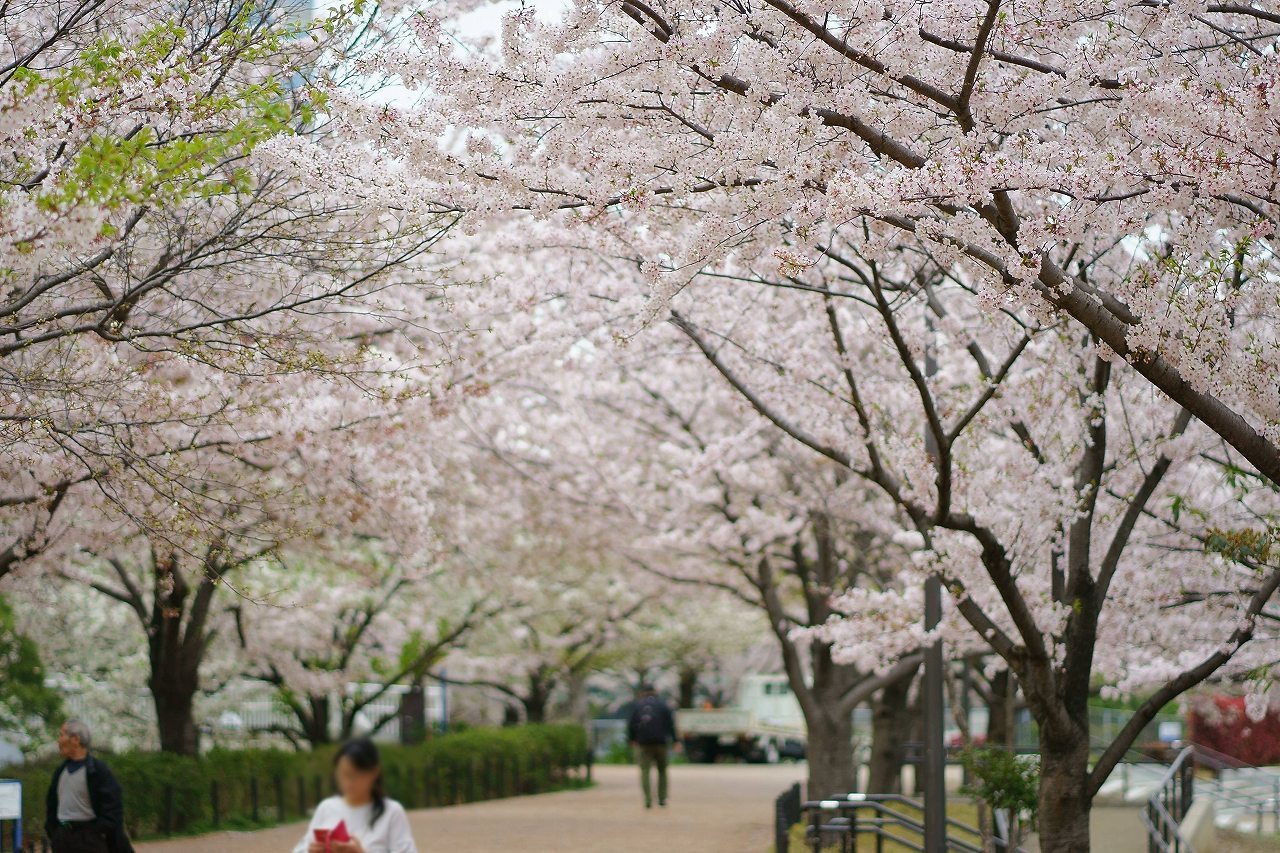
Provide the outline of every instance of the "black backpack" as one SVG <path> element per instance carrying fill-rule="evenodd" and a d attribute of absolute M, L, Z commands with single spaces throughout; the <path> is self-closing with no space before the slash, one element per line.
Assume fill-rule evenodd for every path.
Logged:
<path fill-rule="evenodd" d="M 642 701 L 635 710 L 634 723 L 634 736 L 637 743 L 644 744 L 656 744 L 665 743 L 667 738 L 667 727 L 662 708 L 657 701 Z"/>

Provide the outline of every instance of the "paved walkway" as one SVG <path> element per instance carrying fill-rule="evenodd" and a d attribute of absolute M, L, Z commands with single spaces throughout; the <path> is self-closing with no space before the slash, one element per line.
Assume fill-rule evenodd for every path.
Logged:
<path fill-rule="evenodd" d="M 671 768 L 671 804 L 665 809 L 643 809 L 635 767 L 595 766 L 596 787 L 588 790 L 564 792 L 410 812 L 416 840 L 421 853 L 655 853 L 766 853 L 772 843 L 770 819 L 774 797 L 792 783 L 804 780 L 804 765 L 682 765 Z M 304 831 L 303 823 L 250 833 L 226 833 L 135 845 L 141 853 L 288 853 Z"/>
<path fill-rule="evenodd" d="M 1091 853 L 1144 853 L 1148 850 L 1146 834 L 1140 815 L 1140 807 L 1133 805 L 1118 805 L 1095 803 L 1090 819 Z M 1026 846 L 1028 853 L 1038 853 L 1039 847 L 1034 836 Z"/>
<path fill-rule="evenodd" d="M 772 844 L 770 818 L 773 798 L 793 782 L 804 780 L 804 765 L 724 765 L 681 765 L 672 768 L 672 804 L 666 809 L 643 810 L 634 767 L 596 765 L 596 788 L 493 801 L 439 809 L 410 811 L 415 836 L 421 853 L 652 853 L 768 853 Z M 289 853 L 304 831 L 304 824 L 299 823 L 256 832 L 232 832 L 135 845 L 140 853 Z M 1093 811 L 1092 830 L 1094 853 L 1145 853 L 1146 847 L 1137 808 L 1098 804 Z M 1032 839 L 1029 851 L 1039 849 Z"/>

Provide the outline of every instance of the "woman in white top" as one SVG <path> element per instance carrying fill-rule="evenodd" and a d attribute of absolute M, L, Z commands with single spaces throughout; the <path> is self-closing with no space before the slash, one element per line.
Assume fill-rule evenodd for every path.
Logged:
<path fill-rule="evenodd" d="M 400 803 L 385 797 L 379 755 L 376 745 L 366 737 L 344 743 L 335 757 L 335 780 L 339 793 L 319 803 L 305 835 L 294 848 L 293 853 L 417 853 L 406 812 Z M 324 842 L 317 839 L 316 830 L 331 830 L 342 821 L 351 840 Z"/>

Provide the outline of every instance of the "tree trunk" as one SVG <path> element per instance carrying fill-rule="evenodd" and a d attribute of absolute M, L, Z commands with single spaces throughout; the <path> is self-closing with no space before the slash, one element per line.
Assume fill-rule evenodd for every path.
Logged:
<path fill-rule="evenodd" d="M 922 703 L 922 697 L 918 694 L 915 701 L 909 703 L 906 709 L 908 718 L 904 723 L 911 733 L 911 739 L 916 746 L 916 752 L 912 776 L 912 795 L 922 796 L 924 792 L 924 748 L 926 740 L 925 725 Z"/>
<path fill-rule="evenodd" d="M 570 676 L 568 682 L 567 717 L 580 725 L 589 726 L 591 717 L 589 698 L 587 687 L 587 674 L 574 672 Z"/>
<path fill-rule="evenodd" d="M 191 756 L 199 755 L 199 733 L 194 716 L 194 704 L 195 688 L 177 679 L 152 678 L 150 687 L 156 712 L 160 749 L 165 752 Z"/>
<path fill-rule="evenodd" d="M 914 678 L 905 678 L 882 689 L 872 704 L 872 738 L 867 792 L 877 794 L 900 793 L 905 744 L 911 735 L 912 718 L 909 712 L 909 693 Z"/>
<path fill-rule="evenodd" d="M 192 625 L 190 616 L 185 627 L 183 617 L 188 614 L 188 586 L 178 573 L 176 557 L 157 565 L 155 571 L 156 583 L 150 618 L 149 657 L 150 673 L 148 683 L 156 712 L 158 733 L 161 751 L 192 756 L 199 754 L 199 733 L 194 717 L 194 700 L 199 687 L 199 670 L 204 651 L 203 624 Z M 174 578 L 172 591 L 164 592 L 162 580 L 166 577 Z"/>
<path fill-rule="evenodd" d="M 986 743 L 991 746 L 1015 746 L 1016 728 L 1012 711 L 1016 701 L 1016 685 L 1010 671 L 1006 667 L 997 671 L 992 677 L 989 682 L 988 725 Z"/>
<path fill-rule="evenodd" d="M 525 711 L 525 722 L 531 724 L 540 724 L 546 722 L 546 701 L 545 697 L 539 695 L 527 697 L 523 700 L 523 704 Z"/>
<path fill-rule="evenodd" d="M 547 708 L 553 686 L 541 673 L 535 673 L 529 676 L 528 692 L 521 699 L 525 712 L 526 723 L 537 724 L 544 723 L 547 718 Z"/>
<path fill-rule="evenodd" d="M 694 708 L 695 695 L 699 674 L 695 669 L 680 668 L 679 676 L 678 707 L 685 709 Z"/>
<path fill-rule="evenodd" d="M 856 770 L 853 753 L 851 716 L 823 712 L 807 720 L 808 737 L 807 744 L 808 768 L 808 794 L 811 799 L 845 795 L 856 790 Z"/>
<path fill-rule="evenodd" d="M 309 714 L 304 715 L 300 721 L 304 736 L 310 745 L 315 746 L 323 745 L 332 742 L 332 736 L 330 731 L 331 717 L 331 700 L 327 694 L 309 695 L 306 700 Z"/>
<path fill-rule="evenodd" d="M 1090 811 L 1092 803 L 1087 791 L 1089 748 L 1088 731 L 1073 731 L 1070 736 L 1053 736 L 1043 733 L 1040 738 L 1041 760 L 1039 826 L 1040 850 L 1044 853 L 1090 853 Z"/>

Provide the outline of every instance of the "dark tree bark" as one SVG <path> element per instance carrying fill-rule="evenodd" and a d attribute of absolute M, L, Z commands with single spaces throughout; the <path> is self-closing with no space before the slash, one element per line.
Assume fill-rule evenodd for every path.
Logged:
<path fill-rule="evenodd" d="M 157 561 L 153 554 L 153 583 L 151 615 L 148 621 L 150 670 L 148 685 L 154 701 L 161 751 L 185 755 L 197 755 L 199 751 L 199 731 L 194 718 L 194 701 L 200 686 L 200 669 L 212 635 L 208 623 L 213 596 L 216 588 L 214 568 L 207 563 L 193 590 L 182 572 L 176 554 Z"/>
<path fill-rule="evenodd" d="M 231 572 L 267 553 L 268 548 L 227 560 L 224 541 L 210 543 L 193 568 L 183 569 L 181 555 L 173 549 L 157 548 L 157 542 L 148 542 L 148 564 L 137 577 L 118 557 L 104 557 L 105 564 L 114 572 L 116 582 L 89 581 L 91 588 L 130 607 L 147 639 L 149 662 L 148 686 L 157 715 L 157 731 L 162 751 L 195 756 L 199 751 L 199 730 L 194 717 L 194 701 L 200 689 L 200 669 L 218 630 L 212 623 L 217 591 Z"/>
<path fill-rule="evenodd" d="M 1089 783 L 1089 741 L 1087 727 L 1063 734 L 1042 735 L 1040 742 L 1041 752 L 1040 805 L 1039 816 L 1040 848 L 1043 853 L 1087 853 L 1090 849 L 1090 814 L 1092 799 Z"/>
<path fill-rule="evenodd" d="M 984 686 L 979 685 L 978 689 L 988 709 L 988 725 L 986 739 L 987 744 L 994 746 L 1014 747 L 1016 736 L 1016 699 L 1017 689 L 1016 682 L 1008 668 L 1001 668 L 994 673 Z"/>
<path fill-rule="evenodd" d="M 332 704 L 329 695 L 311 695 L 306 698 L 306 705 L 302 708 L 295 708 L 295 715 L 299 721 L 303 736 L 312 747 L 328 744 L 334 740 L 331 732 Z"/>
<path fill-rule="evenodd" d="M 903 724 L 909 727 L 911 740 L 916 744 L 917 748 L 916 760 L 913 767 L 911 794 L 922 797 L 924 793 L 923 764 L 923 748 L 926 740 L 922 700 L 918 694 L 914 701 L 910 702 L 906 709 L 908 718 Z"/>
<path fill-rule="evenodd" d="M 852 739 L 852 716 L 843 714 L 819 713 L 807 719 L 808 731 L 808 794 L 810 798 L 821 798 L 844 795 L 856 789 L 855 769 Z"/>
<path fill-rule="evenodd" d="M 183 755 L 194 756 L 199 753 L 199 732 L 194 715 L 194 698 L 197 689 L 184 676 L 180 680 L 168 681 L 164 675 L 153 675 L 149 683 L 156 712 L 158 732 L 161 751 Z"/>
<path fill-rule="evenodd" d="M 872 703 L 872 737 L 867 793 L 901 793 L 901 778 L 905 755 L 905 744 L 911 735 L 913 720 L 910 711 L 909 695 L 915 673 L 883 688 Z"/>
<path fill-rule="evenodd" d="M 543 668 L 539 668 L 529 674 L 526 692 L 518 698 L 524 709 L 526 722 L 536 724 L 545 722 L 547 718 L 547 711 L 551 695 L 556 685 L 556 681 L 553 674 Z"/>
<path fill-rule="evenodd" d="M 695 695 L 699 677 L 699 672 L 689 668 L 681 668 L 679 672 L 678 703 L 678 707 L 687 709 L 694 707 Z"/>

